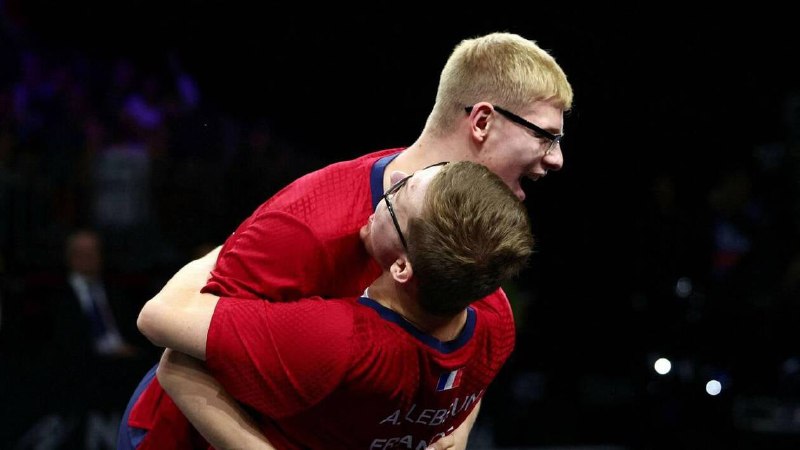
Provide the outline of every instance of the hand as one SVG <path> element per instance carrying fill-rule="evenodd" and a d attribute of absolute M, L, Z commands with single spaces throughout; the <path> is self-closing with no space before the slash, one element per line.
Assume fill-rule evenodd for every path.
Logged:
<path fill-rule="evenodd" d="M 451 450 L 455 448 L 455 438 L 452 434 L 443 437 L 438 440 L 430 445 L 426 450 Z"/>

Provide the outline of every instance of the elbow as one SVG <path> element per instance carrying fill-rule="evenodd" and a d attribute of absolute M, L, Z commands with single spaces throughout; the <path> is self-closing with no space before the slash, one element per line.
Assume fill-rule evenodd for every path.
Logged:
<path fill-rule="evenodd" d="M 137 321 L 137 327 L 142 334 L 156 346 L 163 346 L 163 337 L 159 331 L 160 327 L 159 326 L 160 318 L 164 312 L 162 311 L 163 307 L 153 300 L 148 301 L 140 312 Z"/>

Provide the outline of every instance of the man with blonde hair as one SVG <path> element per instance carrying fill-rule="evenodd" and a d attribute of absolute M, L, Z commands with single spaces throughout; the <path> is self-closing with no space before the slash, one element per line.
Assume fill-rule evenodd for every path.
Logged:
<path fill-rule="evenodd" d="M 572 89 L 563 71 L 549 54 L 534 42 L 512 33 L 493 33 L 484 36 L 465 40 L 456 46 L 442 71 L 434 107 L 419 138 L 410 147 L 383 150 L 351 160 L 334 164 L 300 178 L 261 205 L 224 243 L 211 277 L 202 291 L 218 296 L 279 301 L 311 296 L 342 297 L 359 294 L 381 273 L 380 266 L 372 260 L 359 241 L 359 230 L 377 205 L 394 172 L 410 173 L 440 161 L 473 161 L 483 164 L 500 177 L 519 199 L 525 198 L 519 181 L 524 177 L 537 180 L 562 167 L 563 115 L 572 105 Z M 180 412 L 164 394 L 152 370 L 146 381 L 131 401 L 120 431 L 120 442 L 127 442 L 127 448 L 148 448 L 142 441 L 144 435 L 163 434 L 175 439 L 175 449 L 192 441 L 191 428 L 180 420 Z M 505 294 L 499 289 L 491 294 L 505 298 Z M 357 121 L 358 117 L 346 117 L 341 120 Z"/>
<path fill-rule="evenodd" d="M 387 168 L 387 172 L 394 170 L 410 172 L 438 161 L 470 160 L 484 164 L 501 177 L 520 199 L 525 198 L 519 182 L 524 176 L 538 181 L 550 171 L 560 170 L 563 164 L 561 141 L 563 134 L 563 114 L 571 108 L 573 95 L 571 87 L 563 71 L 552 56 L 533 42 L 515 34 L 505 33 L 495 33 L 480 37 L 464 40 L 454 49 L 441 74 L 434 107 L 419 138 L 395 158 Z"/>

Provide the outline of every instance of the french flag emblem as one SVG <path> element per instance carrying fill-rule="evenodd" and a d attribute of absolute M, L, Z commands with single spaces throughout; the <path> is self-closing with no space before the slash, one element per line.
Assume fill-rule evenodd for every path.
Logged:
<path fill-rule="evenodd" d="M 449 390 L 458 387 L 460 384 L 463 373 L 463 369 L 456 369 L 456 370 L 440 375 L 437 385 L 436 390 L 438 392 Z"/>

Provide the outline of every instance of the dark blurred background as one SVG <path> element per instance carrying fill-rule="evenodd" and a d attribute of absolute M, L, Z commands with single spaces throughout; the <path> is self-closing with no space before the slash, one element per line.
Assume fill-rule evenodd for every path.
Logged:
<path fill-rule="evenodd" d="M 646 13 L 635 8 L 536 4 L 463 4 L 445 14 L 407 5 L 360 8 L 326 5 L 258 5 L 200 1 L 105 3 L 0 0 L 0 433 L 0 449 L 112 448 L 118 420 L 137 381 L 159 356 L 135 330 L 136 312 L 181 265 L 219 244 L 259 204 L 295 177 L 333 162 L 380 149 L 408 145 L 417 137 L 433 104 L 439 73 L 452 48 L 462 39 L 493 31 L 517 32 L 549 49 L 566 71 L 575 91 L 575 104 L 565 123 L 564 170 L 526 188 L 539 248 L 528 271 L 507 289 L 517 312 L 519 336 L 516 352 L 486 396 L 469 448 L 606 449 L 787 449 L 800 447 L 800 354 L 795 333 L 800 316 L 800 76 L 796 16 L 781 10 L 725 10 L 706 16 L 654 6 Z M 83 266 L 103 275 L 105 329 L 91 328 L 76 305 L 91 289 L 75 292 L 74 273 Z"/>

